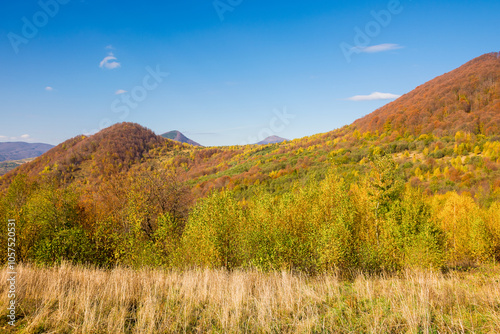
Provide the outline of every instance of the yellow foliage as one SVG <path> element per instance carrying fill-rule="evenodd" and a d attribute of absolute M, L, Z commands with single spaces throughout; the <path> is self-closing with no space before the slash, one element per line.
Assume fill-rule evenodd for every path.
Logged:
<path fill-rule="evenodd" d="M 481 262 L 491 258 L 492 252 L 490 237 L 485 222 L 481 216 L 481 210 L 470 196 L 460 195 L 454 192 L 450 192 L 443 196 L 437 196 L 434 200 L 434 208 L 435 216 L 440 226 L 446 235 L 449 260 L 458 263 L 465 263 L 469 261 Z"/>

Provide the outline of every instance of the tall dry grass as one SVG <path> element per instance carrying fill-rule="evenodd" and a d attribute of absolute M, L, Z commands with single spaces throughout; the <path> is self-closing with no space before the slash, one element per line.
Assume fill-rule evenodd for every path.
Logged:
<path fill-rule="evenodd" d="M 17 287 L 20 318 L 15 328 L 8 325 L 5 316 L 8 302 L 6 287 L 7 269 L 0 271 L 0 332 L 39 333 L 201 333 L 217 332 L 222 333 L 426 333 L 432 332 L 449 333 L 465 332 L 500 333 L 500 267 L 492 267 L 472 273 L 454 273 L 446 275 L 432 272 L 408 272 L 396 277 L 368 277 L 361 275 L 351 281 L 342 280 L 334 275 L 311 277 L 284 272 L 263 273 L 255 271 L 236 271 L 232 272 L 213 270 L 166 271 L 149 269 L 135 270 L 124 268 L 109 270 L 91 269 L 63 264 L 55 268 L 37 268 L 27 265 L 19 265 Z"/>

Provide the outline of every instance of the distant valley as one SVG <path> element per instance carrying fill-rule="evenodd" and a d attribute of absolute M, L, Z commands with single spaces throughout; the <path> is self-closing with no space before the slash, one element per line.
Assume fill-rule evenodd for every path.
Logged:
<path fill-rule="evenodd" d="M 1 176 L 14 169 L 23 164 L 31 161 L 35 159 L 33 158 L 27 158 L 25 159 L 4 161 L 0 162 L 0 176 Z"/>
<path fill-rule="evenodd" d="M 0 142 L 0 176 L 3 175 L 21 165 L 24 163 L 32 161 L 36 157 L 40 156 L 55 146 L 41 143 L 12 142 Z"/>

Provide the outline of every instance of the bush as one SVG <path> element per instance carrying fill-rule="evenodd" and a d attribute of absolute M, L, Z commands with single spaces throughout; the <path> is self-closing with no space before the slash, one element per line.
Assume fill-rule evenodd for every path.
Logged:
<path fill-rule="evenodd" d="M 90 263 L 94 260 L 95 251 L 91 242 L 83 229 L 76 227 L 63 230 L 57 232 L 53 235 L 47 236 L 40 240 L 34 248 L 33 257 L 34 262 L 39 264 L 52 265 L 59 264 L 62 262 L 70 262 L 74 264 L 85 264 Z"/>

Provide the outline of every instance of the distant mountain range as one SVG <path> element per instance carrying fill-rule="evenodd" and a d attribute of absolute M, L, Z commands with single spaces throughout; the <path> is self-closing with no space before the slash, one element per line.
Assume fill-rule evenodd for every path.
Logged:
<path fill-rule="evenodd" d="M 162 137 L 173 140 L 178 142 L 185 143 L 195 146 L 203 146 L 198 143 L 194 141 L 183 135 L 180 131 L 174 130 L 165 133 L 161 135 Z"/>
<path fill-rule="evenodd" d="M 280 143 L 285 141 L 289 141 L 290 140 L 277 136 L 270 136 L 257 143 L 259 145 L 273 144 Z"/>
<path fill-rule="evenodd" d="M 195 146 L 203 146 L 187 137 L 179 131 L 175 130 L 167 132 L 161 135 L 162 137 L 176 141 L 182 143 L 186 143 Z M 289 140 L 275 135 L 267 137 L 263 140 L 255 144 L 260 145 L 273 144 L 280 143 L 285 141 Z"/>
<path fill-rule="evenodd" d="M 19 160 L 38 157 L 54 147 L 53 145 L 38 143 L 14 142 L 0 142 L 0 162 L 5 161 Z"/>

